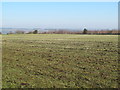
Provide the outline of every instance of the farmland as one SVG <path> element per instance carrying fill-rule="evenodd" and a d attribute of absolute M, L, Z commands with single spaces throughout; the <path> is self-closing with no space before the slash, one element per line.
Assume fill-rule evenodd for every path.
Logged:
<path fill-rule="evenodd" d="M 2 84 L 3 88 L 116 88 L 118 87 L 117 83 L 118 77 L 117 68 L 118 70 L 118 36 L 116 35 L 81 35 L 59 34 L 35 34 L 37 35 L 29 34 L 21 34 L 15 35 L 3 35 L 2 38 Z"/>

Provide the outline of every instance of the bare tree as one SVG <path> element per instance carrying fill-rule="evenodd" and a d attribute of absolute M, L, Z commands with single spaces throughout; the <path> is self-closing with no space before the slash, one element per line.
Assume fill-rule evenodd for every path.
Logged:
<path fill-rule="evenodd" d="M 85 28 L 84 27 L 83 34 L 87 34 L 87 29 Z"/>
<path fill-rule="evenodd" d="M 15 34 L 24 34 L 26 32 L 24 31 L 19 30 L 15 31 Z"/>
<path fill-rule="evenodd" d="M 38 32 L 38 30 L 34 30 L 33 33 L 33 34 L 37 34 Z"/>
<path fill-rule="evenodd" d="M 33 32 L 31 31 L 26 34 L 33 34 Z"/>

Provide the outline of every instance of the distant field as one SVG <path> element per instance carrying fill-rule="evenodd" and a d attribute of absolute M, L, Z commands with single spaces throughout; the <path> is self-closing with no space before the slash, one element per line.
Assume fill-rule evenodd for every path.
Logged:
<path fill-rule="evenodd" d="M 85 35 L 53 34 L 46 34 L 32 35 L 34 34 L 29 35 L 25 34 L 26 35 L 4 35 L 2 36 L 3 40 L 2 45 L 3 52 L 2 53 L 2 65 L 3 71 L 2 75 L 3 83 L 3 88 L 117 88 L 117 80 L 118 74 L 117 70 L 118 66 L 118 36 L 116 35 Z"/>

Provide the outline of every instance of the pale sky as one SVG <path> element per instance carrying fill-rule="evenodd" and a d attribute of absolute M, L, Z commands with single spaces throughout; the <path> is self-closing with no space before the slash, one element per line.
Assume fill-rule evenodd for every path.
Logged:
<path fill-rule="evenodd" d="M 3 2 L 2 5 L 2 16 L 3 14 L 2 21 L 3 27 L 22 28 L 60 28 L 81 29 L 85 27 L 89 29 L 117 29 L 118 25 L 118 3 L 116 2 Z"/>

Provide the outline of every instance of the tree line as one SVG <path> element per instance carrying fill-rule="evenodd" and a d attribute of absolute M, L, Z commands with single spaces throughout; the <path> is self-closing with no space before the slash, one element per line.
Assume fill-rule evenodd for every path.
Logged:
<path fill-rule="evenodd" d="M 10 31 L 9 33 L 6 34 L 94 34 L 99 35 L 97 34 L 106 35 L 120 35 L 120 31 L 118 30 L 94 30 L 90 31 L 92 30 L 88 30 L 85 28 L 84 27 L 83 31 L 76 31 L 62 30 L 52 30 L 44 32 L 40 32 L 37 30 L 30 31 L 26 33 L 25 31 L 19 30 L 18 30 L 14 32 Z M 2 34 L 1 31 L 0 34 Z"/>

